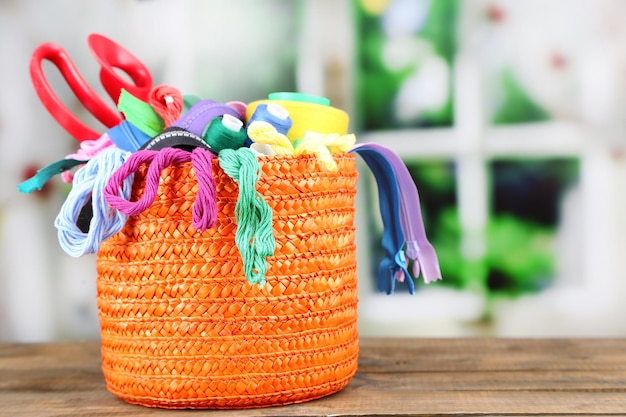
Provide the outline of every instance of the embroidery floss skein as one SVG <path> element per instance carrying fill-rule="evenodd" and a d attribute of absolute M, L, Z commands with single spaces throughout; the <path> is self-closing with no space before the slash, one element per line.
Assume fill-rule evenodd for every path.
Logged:
<path fill-rule="evenodd" d="M 148 102 L 160 116 L 162 119 L 164 124 L 164 128 L 171 126 L 171 124 L 181 116 L 183 109 L 184 101 L 183 96 L 179 90 L 173 87 L 166 85 L 157 85 L 151 90 L 148 98 Z"/>
<path fill-rule="evenodd" d="M 199 186 L 192 212 L 192 226 L 201 231 L 214 226 L 217 220 L 216 187 L 212 172 L 211 159 L 215 156 L 210 152 L 201 148 L 196 148 L 191 152 L 175 148 L 164 148 L 159 151 L 149 150 L 141 150 L 133 153 L 119 169 L 112 174 L 104 189 L 104 198 L 111 207 L 126 215 L 136 215 L 148 209 L 155 199 L 158 191 L 161 173 L 164 168 L 171 165 L 191 161 L 197 177 Z M 126 192 L 126 179 L 133 175 L 143 163 L 150 163 L 146 176 L 146 184 L 142 197 L 133 203 Z M 124 194 L 120 196 L 120 189 Z"/>
<path fill-rule="evenodd" d="M 274 254 L 276 243 L 273 235 L 272 220 L 272 209 L 255 187 L 261 175 L 261 169 L 255 154 L 248 148 L 243 147 L 236 150 L 226 149 L 219 153 L 219 163 L 225 173 L 239 184 L 239 194 L 235 209 L 235 215 L 237 226 L 235 241 L 243 261 L 244 271 L 247 281 L 253 284 L 265 285 L 265 276 L 268 266 L 265 258 Z"/>
<path fill-rule="evenodd" d="M 313 154 L 322 161 L 326 169 L 334 171 L 338 168 L 331 154 L 338 152 L 347 152 L 354 144 L 356 140 L 355 136 L 351 134 L 346 135 L 332 134 L 321 134 L 313 132 L 306 132 L 304 137 L 293 142 L 293 143 L 284 135 L 278 132 L 275 127 L 267 122 L 260 121 L 256 121 L 249 125 L 247 130 L 249 138 L 256 144 L 264 144 L 271 145 L 276 154 L 281 155 L 296 155 Z"/>
<path fill-rule="evenodd" d="M 353 134 L 341 135 L 335 133 L 327 134 L 323 134 L 308 131 L 303 138 L 294 141 L 294 146 L 296 155 L 313 154 L 317 156 L 324 164 L 327 170 L 334 171 L 337 169 L 337 165 L 332 157 L 332 153 L 338 153 L 347 152 L 356 143 L 356 138 Z"/>
<path fill-rule="evenodd" d="M 295 155 L 295 150 L 290 140 L 284 135 L 279 133 L 274 126 L 267 122 L 261 121 L 257 121 L 247 125 L 247 134 L 254 143 L 270 145 L 277 155 Z"/>
<path fill-rule="evenodd" d="M 103 191 L 111 174 L 123 164 L 131 153 L 112 147 L 101 152 L 76 171 L 73 181 L 73 186 L 54 223 L 58 231 L 58 237 L 60 245 L 67 254 L 74 257 L 79 257 L 85 254 L 97 252 L 101 242 L 107 239 L 121 230 L 126 222 L 127 216 L 110 208 L 104 201 Z M 82 209 L 91 199 L 93 216 L 92 216 L 88 232 L 82 232 L 77 225 L 77 221 Z M 131 175 L 124 179 L 122 192 L 128 199 L 134 177 Z"/>

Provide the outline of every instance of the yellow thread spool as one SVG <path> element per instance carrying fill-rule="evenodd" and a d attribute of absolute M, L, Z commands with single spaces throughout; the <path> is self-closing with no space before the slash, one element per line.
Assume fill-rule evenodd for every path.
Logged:
<path fill-rule="evenodd" d="M 287 133 L 287 137 L 292 141 L 304 137 L 306 131 L 310 131 L 325 134 L 330 134 L 335 133 L 341 135 L 347 134 L 349 123 L 349 117 L 347 113 L 339 109 L 329 106 L 318 104 L 305 102 L 286 100 L 260 100 L 248 104 L 246 111 L 246 119 L 249 121 L 256 108 L 260 104 L 276 103 L 283 107 L 288 111 L 293 124 L 291 128 Z"/>

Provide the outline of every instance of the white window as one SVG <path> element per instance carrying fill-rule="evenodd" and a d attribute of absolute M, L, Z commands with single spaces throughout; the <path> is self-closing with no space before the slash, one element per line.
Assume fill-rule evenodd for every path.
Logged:
<path fill-rule="evenodd" d="M 619 149 L 625 127 L 618 124 L 616 106 L 622 99 L 620 85 L 612 85 L 619 60 L 609 47 L 591 48 L 594 52 L 578 65 L 575 79 L 578 102 L 572 104 L 578 117 L 554 117 L 548 122 L 496 126 L 489 122 L 487 97 L 489 92 L 488 41 L 494 33 L 485 33 L 479 15 L 488 6 L 482 1 L 460 1 L 458 53 L 453 66 L 454 124 L 449 128 L 357 132 L 359 141 L 381 143 L 395 150 L 408 163 L 435 157 L 453 161 L 456 167 L 457 200 L 462 234 L 461 249 L 467 258 L 480 258 L 485 252 L 485 229 L 490 213 L 490 162 L 511 158 L 539 159 L 564 157 L 579 159 L 579 184 L 563 199 L 555 249 L 558 267 L 552 286 L 536 293 L 508 299 L 496 299 L 490 306 L 483 293 L 469 289 L 458 292 L 437 283 L 424 287 L 414 296 L 399 293 L 389 296 L 375 292 L 367 283 L 373 279 L 368 260 L 370 255 L 364 245 L 359 245 L 360 312 L 361 334 L 366 335 L 424 335 L 433 336 L 488 335 L 508 336 L 625 335 L 626 327 L 620 319 L 626 311 L 621 301 L 626 294 L 620 268 L 623 264 L 619 251 L 624 247 L 623 219 L 619 216 L 625 165 Z M 298 75 L 298 87 L 303 92 L 330 96 L 336 105 L 352 110 L 354 91 L 350 85 L 355 70 L 354 53 L 355 43 L 350 1 L 306 1 Z M 357 242 L 363 242 L 373 226 L 360 209 Z M 372 203 L 366 190 L 360 189 L 358 206 Z M 490 321 L 483 321 L 487 307 L 494 313 Z M 328 36 L 318 36 L 322 21 Z M 524 11 L 513 10 L 523 16 Z M 621 45 L 626 48 L 626 37 Z"/>

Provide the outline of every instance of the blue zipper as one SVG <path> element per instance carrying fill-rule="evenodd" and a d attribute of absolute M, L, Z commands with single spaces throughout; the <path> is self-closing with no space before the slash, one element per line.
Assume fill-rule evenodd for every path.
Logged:
<path fill-rule="evenodd" d="M 365 148 L 356 148 L 350 152 L 357 152 L 368 165 L 376 179 L 379 193 L 379 204 L 383 225 L 383 233 L 381 244 L 385 252 L 385 258 L 379 263 L 378 278 L 378 289 L 391 295 L 394 291 L 398 274 L 403 274 L 410 293 L 414 294 L 415 289 L 412 277 L 406 266 L 406 259 L 403 248 L 405 242 L 404 235 L 400 222 L 400 195 L 396 175 L 391 165 L 375 151 Z"/>
<path fill-rule="evenodd" d="M 350 152 L 358 152 L 362 156 L 367 153 L 372 159 L 378 161 L 379 166 L 384 166 L 382 173 L 392 179 L 399 196 L 399 209 L 393 213 L 399 216 L 406 247 L 406 253 L 398 254 L 396 264 L 407 258 L 413 261 L 412 276 L 417 278 L 421 273 L 425 284 L 441 279 L 441 272 L 435 249 L 427 239 L 423 223 L 418 190 L 406 166 L 400 157 L 391 149 L 379 144 L 370 143 L 356 145 Z M 384 170 L 391 171 L 392 176 Z"/>

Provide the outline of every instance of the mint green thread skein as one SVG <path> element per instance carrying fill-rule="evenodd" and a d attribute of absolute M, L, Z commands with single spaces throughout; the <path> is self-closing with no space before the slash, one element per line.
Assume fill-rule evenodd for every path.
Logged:
<path fill-rule="evenodd" d="M 248 148 L 244 147 L 236 150 L 232 149 L 224 149 L 218 154 L 219 163 L 224 172 L 239 184 L 239 193 L 235 209 L 235 219 L 237 223 L 237 228 L 235 236 L 235 242 L 242 258 L 246 280 L 252 284 L 265 284 L 265 276 L 268 266 L 265 258 L 273 255 L 276 247 L 272 224 L 272 210 L 263 197 L 256 189 L 256 185 L 261 175 L 261 168 L 253 151 Z"/>

